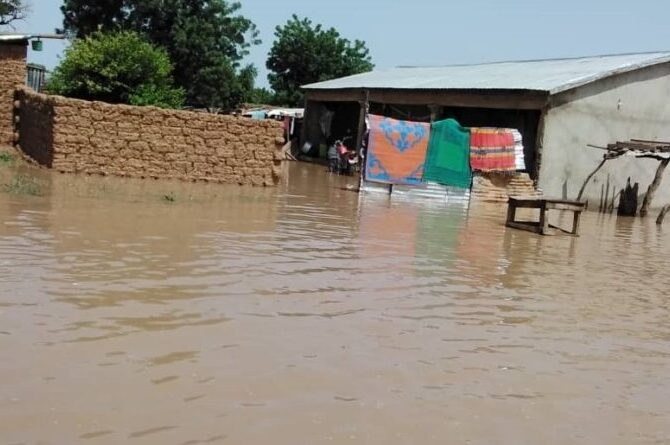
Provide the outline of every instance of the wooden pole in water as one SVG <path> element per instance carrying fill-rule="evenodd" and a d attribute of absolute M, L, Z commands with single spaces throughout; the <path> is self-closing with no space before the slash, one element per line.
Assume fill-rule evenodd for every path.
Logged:
<path fill-rule="evenodd" d="M 580 190 L 577 197 L 577 201 L 581 201 L 584 192 L 586 187 L 592 178 L 604 165 L 607 160 L 607 158 L 603 158 L 603 159 L 596 168 L 596 169 L 591 172 L 587 177 Z"/>
<path fill-rule="evenodd" d="M 662 225 L 663 222 L 666 214 L 670 211 L 670 204 L 668 204 L 664 206 L 658 216 L 656 222 L 657 225 Z"/>
<path fill-rule="evenodd" d="M 655 193 L 661 183 L 663 174 L 667 166 L 670 162 L 670 157 L 666 159 L 662 159 L 656 171 L 655 176 L 653 180 L 648 189 L 643 201 L 642 206 L 640 210 L 640 217 L 645 217 L 647 214 Z"/>

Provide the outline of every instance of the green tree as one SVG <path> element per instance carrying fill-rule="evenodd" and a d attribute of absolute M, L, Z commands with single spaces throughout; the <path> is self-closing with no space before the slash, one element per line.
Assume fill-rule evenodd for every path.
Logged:
<path fill-rule="evenodd" d="M 126 103 L 136 105 L 151 105 L 168 108 L 178 108 L 184 103 L 184 90 L 173 87 L 172 66 L 167 53 L 162 49 L 153 46 L 136 33 L 127 31 L 110 34 L 97 32 L 84 39 L 77 39 L 66 51 L 63 59 L 52 75 L 47 85 L 47 90 L 54 94 L 89 100 L 98 100 L 113 103 Z"/>
<path fill-rule="evenodd" d="M 246 101 L 252 104 L 265 105 L 272 105 L 277 103 L 276 96 L 274 92 L 266 88 L 254 88 L 251 95 Z"/>
<path fill-rule="evenodd" d="M 291 105 L 299 105 L 304 101 L 300 89 L 302 85 L 369 71 L 374 68 L 366 44 L 358 39 L 352 42 L 344 38 L 333 28 L 325 29 L 319 24 L 315 25 L 307 18 L 302 19 L 294 15 L 284 26 L 278 26 L 275 31 L 276 38 L 271 49 L 266 65 L 271 72 L 268 77 L 270 83 L 277 94 L 279 101 Z"/>
<path fill-rule="evenodd" d="M 0 25 L 8 25 L 17 20 L 22 20 L 26 18 L 29 8 L 27 4 L 22 0 L 0 0 Z"/>
<path fill-rule="evenodd" d="M 249 73 L 256 73 L 252 67 L 242 66 L 241 62 L 252 45 L 260 43 L 255 25 L 248 19 L 239 15 L 240 3 L 221 0 L 100 0 L 93 2 L 86 0 L 65 0 L 61 9 L 64 14 L 64 31 L 74 36 L 84 37 L 99 30 L 108 31 L 131 30 L 140 33 L 153 43 L 166 49 L 174 65 L 175 83 L 185 89 L 188 105 L 212 108 L 233 108 L 244 98 L 249 95 L 253 86 L 253 77 L 249 86 Z"/>

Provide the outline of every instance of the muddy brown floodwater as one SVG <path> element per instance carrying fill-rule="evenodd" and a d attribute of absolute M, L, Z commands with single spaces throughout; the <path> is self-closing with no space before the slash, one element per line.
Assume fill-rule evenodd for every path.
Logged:
<path fill-rule="evenodd" d="M 276 190 L 62 175 L 31 171 L 39 177 L 42 196 L 0 192 L 0 443 L 5 444 L 330 444 L 645 444 L 670 442 L 670 232 L 646 221 L 587 213 L 582 220 L 582 238 L 544 237 L 504 228 L 502 206 L 472 205 L 469 209 L 364 198 L 343 189 L 346 179 L 327 176 L 321 167 L 292 163 L 285 183 Z M 3 167 L 5 179 L 18 169 Z"/>

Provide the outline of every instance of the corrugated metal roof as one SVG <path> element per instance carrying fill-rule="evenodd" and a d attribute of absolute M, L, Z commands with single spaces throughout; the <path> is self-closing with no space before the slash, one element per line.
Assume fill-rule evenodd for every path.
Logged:
<path fill-rule="evenodd" d="M 525 90 L 546 92 L 553 94 L 580 86 L 612 75 L 626 72 L 670 61 L 670 52 L 629 54 L 563 59 L 488 63 L 471 65 L 457 65 L 438 67 L 401 67 L 370 72 L 328 81 L 304 85 L 303 89 L 314 90 L 361 89 L 415 89 L 448 90 Z"/>
<path fill-rule="evenodd" d="M 65 39 L 65 34 L 22 34 L 4 33 L 0 33 L 0 41 L 20 41 L 34 39 L 57 39 L 61 40 Z"/>
<path fill-rule="evenodd" d="M 0 41 L 19 41 L 26 40 L 30 39 L 33 35 L 19 34 L 0 34 Z"/>

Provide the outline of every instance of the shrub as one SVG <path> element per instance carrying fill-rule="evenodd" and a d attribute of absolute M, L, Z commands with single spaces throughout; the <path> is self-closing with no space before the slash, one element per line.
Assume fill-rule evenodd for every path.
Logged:
<path fill-rule="evenodd" d="M 108 34 L 98 32 L 84 39 L 75 40 L 54 72 L 47 85 L 47 92 L 87 100 L 96 100 L 113 103 L 122 103 L 140 105 L 151 105 L 169 108 L 180 108 L 184 100 L 184 90 L 174 87 L 172 76 L 172 65 L 166 52 L 151 45 L 134 32 L 123 32 Z"/>

